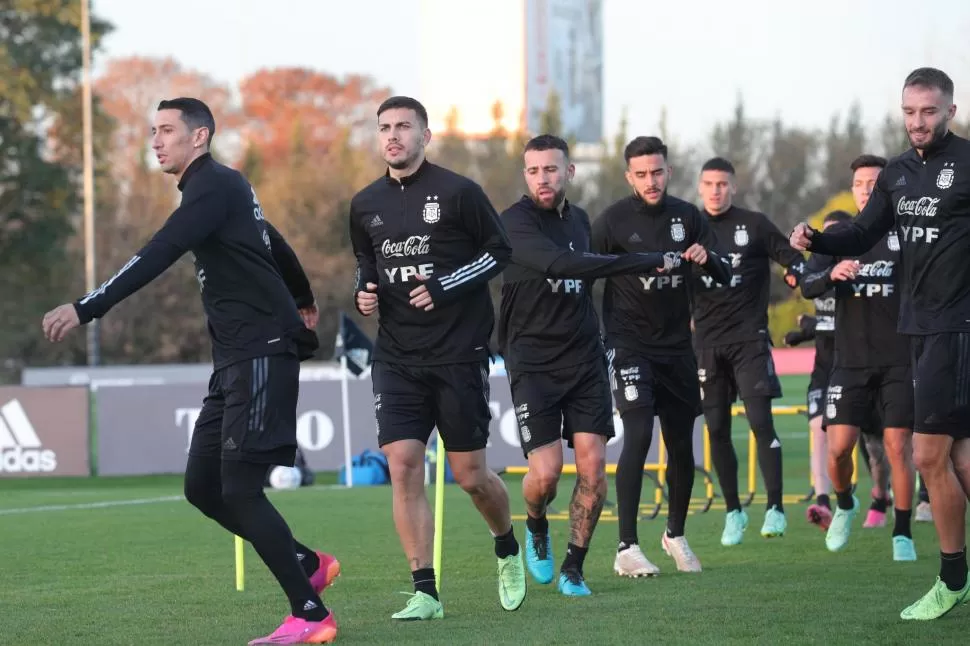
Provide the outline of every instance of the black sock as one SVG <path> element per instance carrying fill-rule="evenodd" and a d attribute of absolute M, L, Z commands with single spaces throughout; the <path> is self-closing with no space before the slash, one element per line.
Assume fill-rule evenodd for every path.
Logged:
<path fill-rule="evenodd" d="M 959 553 L 945 553 L 941 552 L 941 560 L 940 577 L 950 591 L 957 591 L 961 590 L 966 586 L 968 573 L 967 558 L 966 548 L 965 547 Z"/>
<path fill-rule="evenodd" d="M 561 567 L 561 571 L 574 570 L 582 574 L 585 557 L 588 551 L 588 547 L 580 547 L 572 543 L 568 543 L 566 555 Z"/>
<path fill-rule="evenodd" d="M 765 395 L 758 397 L 749 397 L 743 401 L 746 414 L 752 430 L 755 435 L 758 461 L 766 489 L 767 501 L 766 509 L 776 508 L 780 512 L 784 512 L 783 501 L 783 484 L 782 447 L 774 427 L 774 423 L 771 408 L 771 399 Z"/>
<path fill-rule="evenodd" d="M 854 502 L 851 488 L 844 491 L 836 491 L 837 502 L 838 508 L 847 511 L 851 511 L 854 507 Z"/>
<path fill-rule="evenodd" d="M 530 532 L 534 535 L 548 535 L 548 521 L 546 516 L 544 515 L 540 518 L 534 518 L 530 515 L 527 515 L 526 524 Z"/>
<path fill-rule="evenodd" d="M 412 579 L 415 591 L 427 594 L 437 600 L 439 599 L 435 581 L 435 574 L 433 568 L 423 568 L 412 571 Z"/>
<path fill-rule="evenodd" d="M 683 537 L 695 478 L 695 462 L 693 450 L 693 426 L 696 412 L 690 407 L 675 404 L 660 414 L 661 429 L 668 454 L 667 469 L 668 495 L 669 499 L 668 514 L 666 525 L 668 538 Z"/>
<path fill-rule="evenodd" d="M 223 475 L 222 490 L 224 500 L 255 550 L 277 580 L 289 600 L 292 615 L 310 621 L 323 621 L 329 614 L 320 597 L 313 590 L 308 578 L 296 555 L 296 546 L 288 525 L 265 495 L 263 485 L 269 465 L 234 460 L 224 462 L 222 466 Z"/>
<path fill-rule="evenodd" d="M 730 404 L 722 406 L 710 406 L 704 409 L 704 414 L 707 425 L 710 442 L 711 458 L 725 504 L 727 513 L 741 509 L 739 494 L 738 473 L 739 466 L 731 435 L 731 421 Z"/>
<path fill-rule="evenodd" d="M 816 505 L 823 506 L 831 511 L 831 503 L 830 498 L 828 494 L 819 494 L 816 499 Z"/>
<path fill-rule="evenodd" d="M 514 529 L 510 527 L 509 531 L 505 535 L 495 537 L 495 553 L 498 558 L 504 558 L 517 555 L 519 551 L 519 547 L 514 535 Z"/>
<path fill-rule="evenodd" d="M 911 510 L 901 510 L 897 508 L 894 511 L 894 525 L 893 536 L 903 536 L 908 538 L 912 538 L 911 531 Z"/>
<path fill-rule="evenodd" d="M 649 407 L 641 407 L 622 412 L 621 417 L 624 431 L 623 444 L 618 462 L 615 480 L 619 536 L 621 542 L 629 545 L 638 543 L 637 526 L 644 473 L 644 466 L 652 439 L 654 419 L 654 410 Z"/>
<path fill-rule="evenodd" d="M 873 498 L 870 508 L 871 509 L 881 513 L 887 513 L 888 507 L 890 501 L 888 497 L 884 497 L 882 498 Z"/>
<path fill-rule="evenodd" d="M 312 575 L 320 567 L 320 561 L 315 551 L 294 540 L 297 557 L 308 577 Z"/>

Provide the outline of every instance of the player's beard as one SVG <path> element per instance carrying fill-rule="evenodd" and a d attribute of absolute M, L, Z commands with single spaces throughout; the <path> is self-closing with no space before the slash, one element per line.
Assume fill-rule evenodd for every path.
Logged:
<path fill-rule="evenodd" d="M 648 199 L 647 191 L 640 193 L 635 190 L 634 193 L 646 204 L 653 206 L 655 206 L 661 203 L 666 193 L 666 188 L 659 190 L 659 193 L 655 194 L 652 198 Z"/>
<path fill-rule="evenodd" d="M 389 161 L 385 160 L 388 166 L 393 169 L 398 170 L 407 168 L 413 164 L 418 158 L 420 154 L 420 149 L 418 149 L 405 157 L 394 161 Z"/>
<path fill-rule="evenodd" d="M 553 196 L 550 198 L 539 199 L 538 192 L 533 193 L 531 196 L 535 204 L 541 208 L 551 210 L 558 209 L 565 199 L 566 192 L 565 188 L 555 191 Z"/>
<path fill-rule="evenodd" d="M 948 128 L 948 120 L 945 118 L 933 129 L 931 137 L 927 143 L 919 146 L 916 145 L 907 130 L 907 135 L 911 145 L 918 150 L 925 150 L 930 148 L 936 144 L 946 135 Z"/>

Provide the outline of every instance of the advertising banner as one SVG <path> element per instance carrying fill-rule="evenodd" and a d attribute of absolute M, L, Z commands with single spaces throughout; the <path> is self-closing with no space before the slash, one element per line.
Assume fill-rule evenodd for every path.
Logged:
<path fill-rule="evenodd" d="M 32 388 L 16 386 L 0 388 L 0 478 L 50 476 L 90 476 L 90 452 L 88 428 L 89 418 L 89 401 L 88 388 L 82 387 Z"/>

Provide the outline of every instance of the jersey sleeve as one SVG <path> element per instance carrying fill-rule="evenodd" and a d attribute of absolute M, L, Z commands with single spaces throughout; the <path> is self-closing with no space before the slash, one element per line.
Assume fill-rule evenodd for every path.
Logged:
<path fill-rule="evenodd" d="M 611 239 L 607 213 L 603 212 L 591 223 L 591 250 L 595 253 L 609 253 L 611 249 Z"/>
<path fill-rule="evenodd" d="M 366 283 L 379 284 L 379 276 L 377 268 L 377 262 L 371 238 L 364 228 L 352 200 L 349 217 L 349 227 L 352 247 L 357 262 L 355 274 L 354 291 L 354 300 L 356 308 L 356 293 L 362 291 L 366 291 Z"/>
<path fill-rule="evenodd" d="M 806 270 L 806 261 L 804 256 L 798 251 L 792 248 L 788 239 L 771 220 L 764 216 L 761 223 L 766 251 L 769 258 L 786 269 L 785 275 L 795 278 L 790 285 L 794 288 L 799 283 Z"/>
<path fill-rule="evenodd" d="M 216 185 L 185 196 L 181 205 L 173 212 L 159 231 L 118 271 L 100 286 L 74 303 L 80 322 L 84 324 L 95 318 L 101 318 L 112 308 L 156 278 L 188 251 L 197 247 L 224 224 L 228 216 L 229 206 L 224 194 Z"/>
<path fill-rule="evenodd" d="M 293 297 L 298 308 L 304 308 L 312 306 L 315 300 L 308 278 L 296 254 L 276 228 L 266 220 L 267 231 L 270 241 L 271 252 L 287 287 Z"/>
<path fill-rule="evenodd" d="M 809 251 L 835 256 L 859 256 L 869 250 L 886 235 L 895 223 L 895 214 L 889 189 L 886 184 L 888 174 L 884 171 L 880 173 L 866 206 L 858 216 L 844 226 L 824 232 L 815 231 L 809 241 Z"/>
<path fill-rule="evenodd" d="M 468 263 L 447 274 L 433 276 L 425 284 L 432 298 L 432 302 L 437 305 L 446 305 L 459 299 L 463 294 L 487 284 L 492 278 L 500 273 L 509 262 L 512 251 L 508 236 L 496 211 L 480 186 L 470 182 L 462 191 L 459 197 L 459 205 L 460 217 L 466 229 L 480 249 L 479 253 Z"/>
<path fill-rule="evenodd" d="M 579 252 L 561 246 L 544 233 L 533 217 L 520 209 L 511 209 L 502 215 L 512 246 L 511 262 L 555 278 L 593 279 L 628 273 L 646 272 L 663 266 L 664 260 L 662 253 L 635 253 L 620 255 L 599 254 Z"/>
<path fill-rule="evenodd" d="M 708 256 L 707 262 L 700 267 L 719 284 L 726 285 L 730 283 L 733 272 L 729 260 L 723 257 L 718 251 L 719 244 L 716 235 L 704 216 L 702 216 L 697 208 L 692 206 L 691 211 L 694 225 L 692 229 L 695 233 L 693 242 L 704 247 Z"/>
<path fill-rule="evenodd" d="M 813 253 L 806 263 L 806 270 L 800 282 L 800 286 L 803 297 L 811 299 L 820 297 L 833 287 L 834 283 L 831 279 L 831 273 L 837 261 L 834 257 Z"/>

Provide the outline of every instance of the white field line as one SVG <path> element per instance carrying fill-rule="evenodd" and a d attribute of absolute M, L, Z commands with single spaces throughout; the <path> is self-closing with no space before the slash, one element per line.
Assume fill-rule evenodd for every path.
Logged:
<path fill-rule="evenodd" d="M 110 500 L 84 503 L 53 505 L 45 505 L 17 508 L 0 509 L 0 516 L 33 513 L 47 513 L 52 512 L 107 508 L 125 506 L 135 506 L 160 503 L 184 501 L 184 496 L 177 495 L 149 498 L 118 500 Z M 310 487 L 290 490 L 271 491 L 272 495 L 296 491 L 328 490 L 347 489 L 345 485 L 319 485 Z"/>

